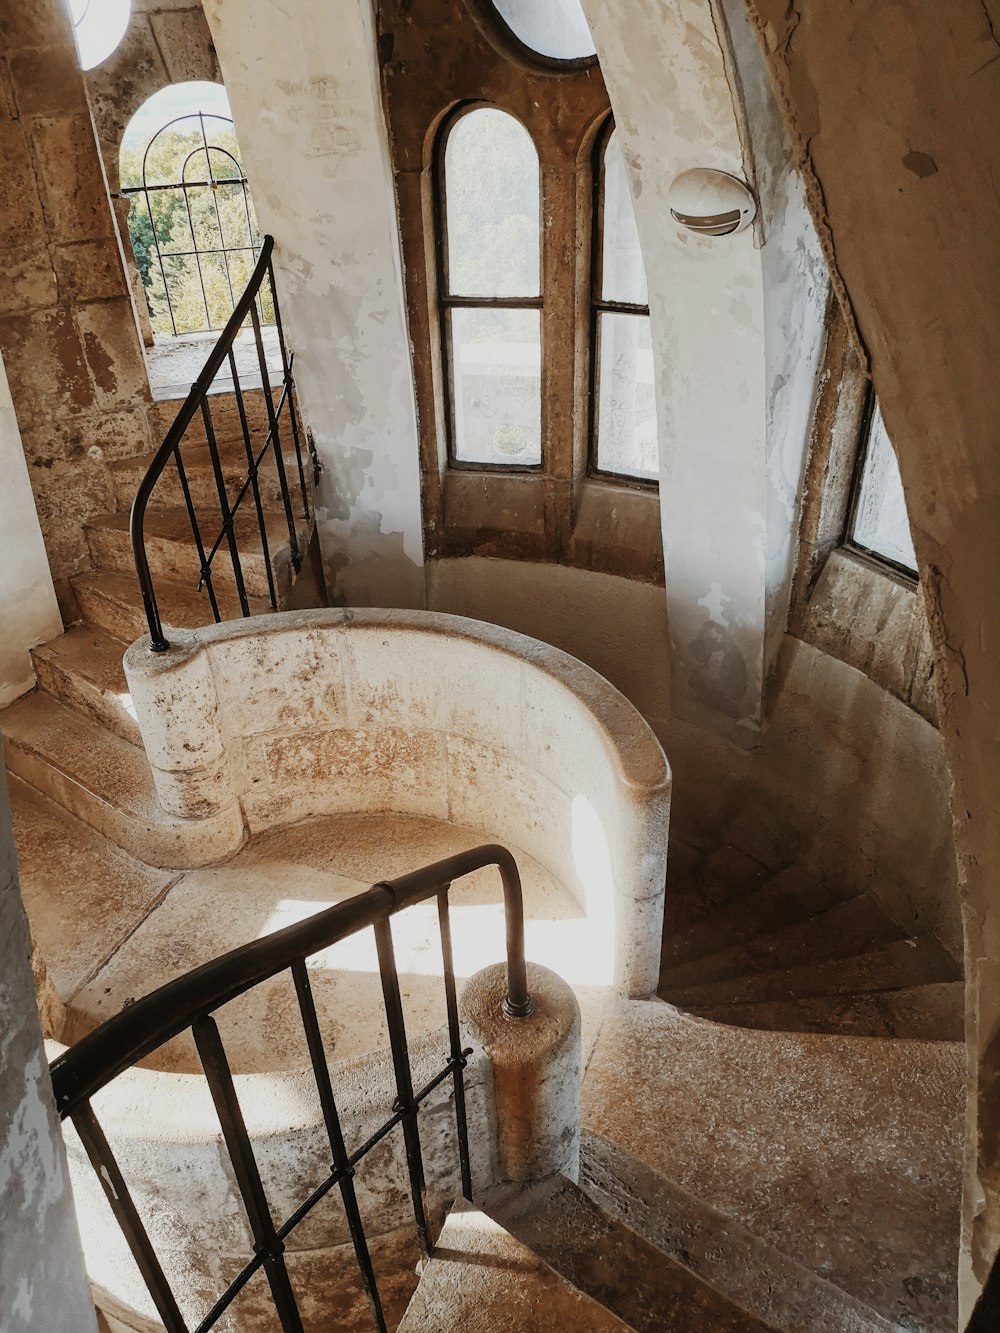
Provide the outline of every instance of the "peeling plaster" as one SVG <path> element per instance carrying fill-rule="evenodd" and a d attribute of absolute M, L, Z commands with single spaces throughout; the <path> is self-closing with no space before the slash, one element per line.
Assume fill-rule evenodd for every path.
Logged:
<path fill-rule="evenodd" d="M 254 0 L 211 0 L 205 4 L 264 229 L 276 236 L 275 260 L 286 332 L 296 355 L 297 384 L 304 418 L 312 430 L 323 472 L 317 495 L 317 527 L 329 596 L 336 604 L 422 606 L 424 597 L 417 426 L 391 173 L 374 52 L 371 13 L 361 0 L 297 10 L 291 28 L 276 7 Z M 265 63 L 269 80 L 258 77 Z"/>

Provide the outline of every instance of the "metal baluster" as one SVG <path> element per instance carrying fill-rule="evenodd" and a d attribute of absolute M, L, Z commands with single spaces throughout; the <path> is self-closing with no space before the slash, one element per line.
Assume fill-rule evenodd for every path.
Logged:
<path fill-rule="evenodd" d="M 114 1156 L 89 1102 L 85 1102 L 71 1117 L 100 1182 L 118 1224 L 127 1242 L 167 1333 L 189 1333 L 174 1297 Z"/>
<path fill-rule="evenodd" d="M 302 1322 L 283 1256 L 284 1246 L 277 1235 L 236 1093 L 230 1068 L 216 1023 L 210 1016 L 203 1016 L 192 1025 L 192 1032 L 213 1098 L 253 1236 L 255 1252 L 263 1256 L 263 1263 L 283 1333 L 303 1333 Z"/>
<path fill-rule="evenodd" d="M 259 486 L 257 461 L 254 455 L 253 446 L 234 354 L 231 347 L 228 356 L 236 400 L 248 465 L 248 477 L 251 483 L 260 534 L 271 608 L 276 609 L 277 601 L 275 584 L 264 513 Z M 234 514 L 245 491 L 245 486 L 232 509 Z"/>
<path fill-rule="evenodd" d="M 272 397 L 261 331 L 260 319 L 255 300 L 249 307 L 257 351 L 263 392 L 268 416 L 269 432 L 279 477 L 279 481 L 288 529 L 293 567 L 297 573 L 301 568 L 302 563 L 280 441 L 279 426 Z"/>
<path fill-rule="evenodd" d="M 402 1114 L 402 1124 L 413 1208 L 419 1244 L 426 1258 L 433 1254 L 426 1214 L 426 1204 L 422 1156 L 417 1119 L 417 1107 L 414 1098 L 404 1019 L 393 945 L 390 920 L 384 917 L 374 923 L 374 927 L 397 1091 L 397 1107 Z"/>
<path fill-rule="evenodd" d="M 287 397 L 289 412 L 289 421 L 292 433 L 303 504 L 303 517 L 309 519 L 309 503 L 297 416 L 295 408 L 292 371 L 293 358 L 288 355 L 284 338 L 273 268 L 273 264 L 269 260 L 268 267 L 268 277 L 270 285 L 282 366 L 283 381 L 287 389 Z"/>
<path fill-rule="evenodd" d="M 461 1043 L 458 1014 L 448 896 L 450 885 L 444 885 L 438 892 L 437 899 L 451 1059 L 454 1063 L 455 1116 L 460 1160 L 463 1195 L 470 1202 L 473 1198 L 465 1095 L 464 1072 L 467 1062 Z"/>
<path fill-rule="evenodd" d="M 179 443 L 174 450 L 175 459 L 183 495 L 194 539 L 201 572 L 201 582 L 205 586 L 215 622 L 222 620 L 212 580 L 211 567 L 207 560 L 196 511 L 190 491 Z"/>
<path fill-rule="evenodd" d="M 229 506 L 226 485 L 207 396 L 202 399 L 201 408 L 203 421 L 218 494 L 220 509 L 232 563 L 236 589 L 243 615 L 248 618 L 250 611 L 232 515 Z M 215 549 L 209 556 L 210 563 Z"/>
<path fill-rule="evenodd" d="M 384 1315 L 358 1204 L 354 1183 L 355 1172 L 349 1161 L 335 1100 L 307 968 L 303 960 L 292 965 L 292 972 L 313 1069 L 333 1157 L 333 1171 L 342 1174 L 340 1190 L 369 1306 L 379 1333 L 387 1333 Z"/>

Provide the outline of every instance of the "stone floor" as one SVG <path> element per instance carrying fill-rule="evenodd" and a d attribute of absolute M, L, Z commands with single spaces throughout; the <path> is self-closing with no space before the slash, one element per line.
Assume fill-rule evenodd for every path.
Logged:
<path fill-rule="evenodd" d="M 160 985 L 236 947 L 361 892 L 378 882 L 490 840 L 485 833 L 430 819 L 392 815 L 350 815 L 312 820 L 255 837 L 229 862 L 183 873 L 155 870 L 133 859 L 15 779 L 11 785 L 24 895 L 36 942 L 69 1013 L 64 1040 L 72 1040 Z M 309 966 L 330 1059 L 345 1058 L 388 1046 L 373 931 L 368 930 L 311 958 Z M 588 971 L 600 946 L 570 893 L 528 856 L 514 849 L 523 880 L 527 957 L 551 967 L 573 985 L 583 1010 L 585 1044 L 592 1044 L 608 992 L 589 983 Z M 235 1072 L 307 1067 L 309 1061 L 290 977 L 285 973 L 224 1008 L 217 1015 Z M 428 1032 L 447 1022 L 436 904 L 433 900 L 406 910 L 393 920 L 393 933 L 408 1032 Z M 504 955 L 504 912 L 499 874 L 488 868 L 454 884 L 450 895 L 454 954 L 458 983 Z M 200 1069 L 190 1037 L 163 1048 L 150 1061 L 160 1068 Z"/>

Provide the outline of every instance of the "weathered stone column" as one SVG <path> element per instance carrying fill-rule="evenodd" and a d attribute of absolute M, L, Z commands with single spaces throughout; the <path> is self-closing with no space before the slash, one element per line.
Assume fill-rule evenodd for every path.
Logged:
<path fill-rule="evenodd" d="M 473 1040 L 484 1048 L 493 1067 L 497 1129 L 497 1181 L 525 1183 L 559 1173 L 574 1179 L 578 1177 L 580 1145 L 581 1032 L 579 1007 L 572 989 L 551 970 L 529 962 L 527 972 L 534 1011 L 529 1018 L 509 1018 L 502 1009 L 507 988 L 506 967 L 499 963 L 476 974 L 467 984 L 460 1001 L 461 1017 Z"/>

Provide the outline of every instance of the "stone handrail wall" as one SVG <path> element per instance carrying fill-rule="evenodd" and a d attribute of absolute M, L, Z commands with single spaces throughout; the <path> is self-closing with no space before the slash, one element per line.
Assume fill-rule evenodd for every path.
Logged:
<path fill-rule="evenodd" d="M 251 833 L 323 813 L 387 811 L 437 817 L 486 831 L 491 839 L 524 849 L 570 889 L 608 943 L 603 975 L 592 978 L 635 998 L 654 992 L 658 974 L 670 791 L 670 771 L 654 734 L 631 704 L 595 671 L 555 648 L 499 627 L 438 613 L 335 609 L 277 614 L 189 631 L 171 631 L 171 650 L 154 656 L 142 639 L 126 653 L 125 669 L 161 804 L 170 815 L 228 830 L 216 846 L 219 859 L 235 850 L 245 825 Z"/>

